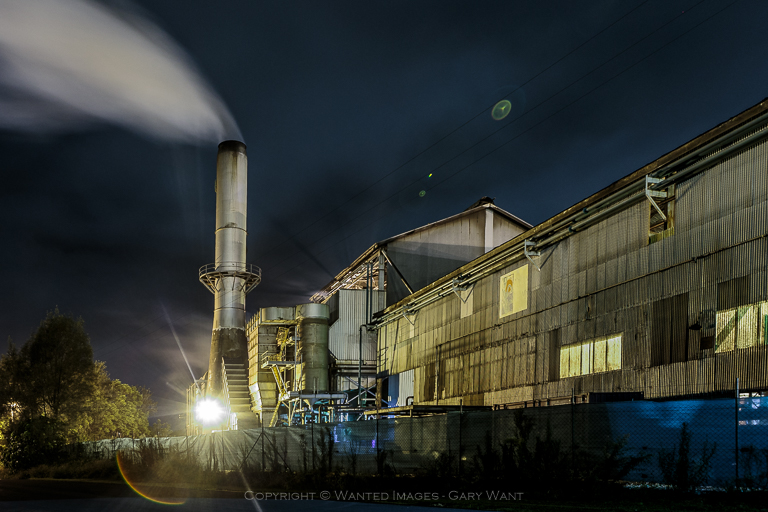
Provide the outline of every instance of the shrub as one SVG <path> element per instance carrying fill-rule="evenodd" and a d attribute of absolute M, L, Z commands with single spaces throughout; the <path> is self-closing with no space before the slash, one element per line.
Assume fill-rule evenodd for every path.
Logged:
<path fill-rule="evenodd" d="M 695 459 L 691 457 L 690 446 L 692 436 L 687 423 L 683 423 L 678 445 L 670 451 L 663 450 L 659 451 L 659 465 L 665 482 L 677 490 L 688 492 L 705 483 L 708 479 L 712 458 L 716 450 L 716 443 L 710 448 L 707 442 L 703 443 L 701 456 Z"/>
<path fill-rule="evenodd" d="M 1 454 L 0 459 L 5 467 L 15 472 L 44 464 L 55 464 L 62 460 L 66 443 L 64 424 L 60 422 L 43 416 L 32 419 L 23 420 L 9 425 L 4 434 L 6 442 Z"/>

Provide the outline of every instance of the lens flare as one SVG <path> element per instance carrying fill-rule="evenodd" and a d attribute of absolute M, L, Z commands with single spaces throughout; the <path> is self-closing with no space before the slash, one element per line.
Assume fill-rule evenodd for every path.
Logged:
<path fill-rule="evenodd" d="M 116 455 L 116 459 L 119 471 L 126 484 L 135 492 L 142 497 L 148 500 L 159 504 L 168 505 L 180 505 L 186 503 L 186 498 L 180 497 L 166 497 L 160 498 L 156 496 L 159 489 L 157 486 L 151 484 L 138 486 L 140 485 L 130 481 L 125 470 L 125 461 L 119 450 Z M 174 488 L 169 491 L 178 493 L 181 490 Z M 164 488 L 163 491 L 168 492 L 170 488 Z"/>
<path fill-rule="evenodd" d="M 195 410 L 196 420 L 201 424 L 207 426 L 217 425 L 223 421 L 225 414 L 224 408 L 217 400 L 209 398 L 200 400 L 196 405 Z"/>
<path fill-rule="evenodd" d="M 505 118 L 511 111 L 511 102 L 508 100 L 501 100 L 493 107 L 492 112 L 492 116 L 494 120 L 500 120 Z"/>
<path fill-rule="evenodd" d="M 424 197 L 426 195 L 426 191 L 425 190 L 421 190 L 419 193 L 419 197 Z"/>

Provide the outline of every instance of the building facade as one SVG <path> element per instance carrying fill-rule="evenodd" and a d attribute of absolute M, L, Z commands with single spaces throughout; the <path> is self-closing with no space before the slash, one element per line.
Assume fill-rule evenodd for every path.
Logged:
<path fill-rule="evenodd" d="M 314 403 L 325 405 L 321 400 L 329 400 L 345 419 L 377 403 L 376 387 L 377 365 L 377 331 L 370 326 L 373 315 L 413 292 L 414 287 L 422 287 L 528 229 L 531 225 L 496 206 L 491 198 L 483 198 L 461 213 L 376 243 L 311 298 L 312 302 L 328 308 L 328 386 Z M 294 411 L 317 415 L 321 413 L 286 405 L 291 397 L 308 397 L 304 402 L 315 400 L 304 391 L 297 389 L 297 381 L 303 373 L 294 369 L 301 364 L 302 352 L 296 348 L 301 344 L 301 337 L 296 330 L 298 323 L 297 307 L 264 307 L 248 321 L 246 328 L 248 343 L 248 382 L 252 409 L 266 426 L 296 420 Z"/>
<path fill-rule="evenodd" d="M 738 385 L 741 390 L 760 392 L 768 389 L 768 170 L 768 102 L 764 101 L 638 170 L 543 223 L 394 303 L 374 318 L 378 331 L 378 395 L 392 405 L 418 404 L 427 405 L 546 405 L 599 393 L 641 393 L 644 398 L 682 397 L 716 392 L 731 393 Z"/>

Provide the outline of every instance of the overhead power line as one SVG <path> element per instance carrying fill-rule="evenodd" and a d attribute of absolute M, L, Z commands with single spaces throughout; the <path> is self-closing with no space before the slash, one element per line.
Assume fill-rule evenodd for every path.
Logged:
<path fill-rule="evenodd" d="M 454 177 L 515 140 L 534 129 L 600 88 L 609 83 L 654 55 L 735 4 L 740 0 L 735 0 L 663 45 L 612 76 L 544 118 L 482 155 L 436 183 L 428 189 L 431 190 Z M 541 102 L 528 111 L 515 118 L 514 122 L 533 111 L 595 71 L 626 52 L 681 17 L 685 13 L 680 13 L 672 19 L 645 36 L 584 75 L 570 83 L 551 96 Z M 420 178 L 410 182 L 393 193 L 358 214 L 354 220 L 360 219 L 361 215 L 370 212 L 420 181 Z M 509 127 L 511 123 L 498 129 L 455 156 L 429 171 L 432 173 L 477 146 L 497 133 Z M 388 215 L 389 211 L 384 214 L 368 221 L 365 225 L 335 242 L 337 243 L 347 239 Z M 333 235 L 335 231 L 327 234 L 310 243 L 311 246 Z M 275 277 L 280 277 L 300 266 L 302 264 L 297 264 Z M 332 249 L 333 245 L 312 253 L 316 255 Z M 701 0 L 685 11 L 688 12 L 705 1 Z M 345 222 L 338 227 L 344 227 L 352 222 Z"/>

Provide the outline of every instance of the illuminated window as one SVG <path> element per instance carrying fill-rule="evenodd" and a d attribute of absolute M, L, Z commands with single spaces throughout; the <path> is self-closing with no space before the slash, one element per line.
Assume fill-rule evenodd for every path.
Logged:
<path fill-rule="evenodd" d="M 560 347 L 560 378 L 611 371 L 621 369 L 621 349 L 622 333 L 594 339 L 584 342 Z"/>
<path fill-rule="evenodd" d="M 649 234 L 649 244 L 659 241 L 674 234 L 674 223 L 675 187 L 672 185 L 666 189 L 667 198 L 654 198 L 655 202 L 663 213 L 666 219 L 661 216 L 659 212 L 653 205 L 649 204 L 650 211 Z"/>
<path fill-rule="evenodd" d="M 746 305 L 717 312 L 716 323 L 715 352 L 718 353 L 763 345 L 768 345 L 768 302 L 761 302 L 756 304 Z"/>

